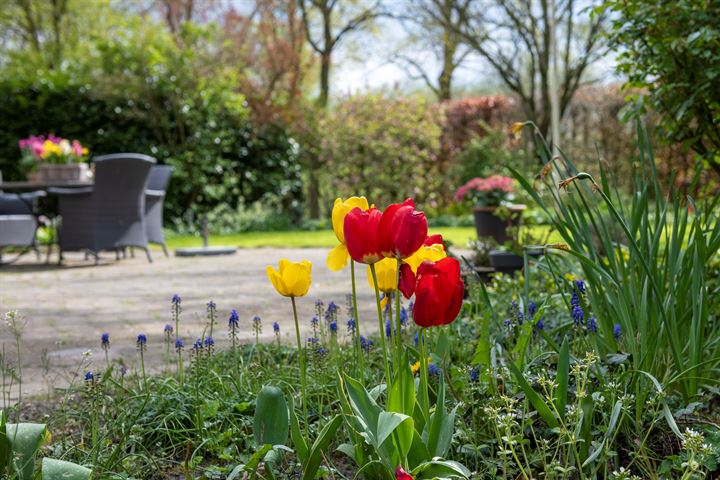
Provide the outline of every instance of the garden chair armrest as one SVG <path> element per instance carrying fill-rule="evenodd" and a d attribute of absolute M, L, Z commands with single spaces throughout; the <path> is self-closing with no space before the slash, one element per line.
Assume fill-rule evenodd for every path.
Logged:
<path fill-rule="evenodd" d="M 91 194 L 93 190 L 93 187 L 71 188 L 67 188 L 53 187 L 48 189 L 48 193 L 63 196 L 77 196 Z"/>

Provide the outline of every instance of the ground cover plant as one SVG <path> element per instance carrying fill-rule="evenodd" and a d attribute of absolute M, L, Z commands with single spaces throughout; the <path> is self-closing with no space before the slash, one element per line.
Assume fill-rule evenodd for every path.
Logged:
<path fill-rule="evenodd" d="M 72 462 L 92 470 L 93 478 L 365 478 L 369 479 L 496 478 L 548 479 L 713 478 L 717 475 L 720 443 L 718 423 L 718 352 L 717 253 L 720 241 L 716 198 L 701 202 L 664 193 L 656 179 L 646 138 L 641 135 L 634 198 L 623 204 L 609 175 L 597 179 L 577 170 L 566 156 L 548 157 L 538 180 L 514 176 L 543 210 L 560 238 L 554 243 L 527 246 L 521 275 L 497 275 L 484 283 L 463 259 L 449 256 L 443 237 L 428 234 L 428 221 L 410 199 L 379 210 L 362 196 L 336 200 L 333 206 L 333 237 L 326 266 L 285 258 L 267 268 L 268 282 L 278 294 L 277 306 L 293 319 L 293 344 L 282 344 L 279 325 L 264 325 L 259 316 L 246 321 L 233 309 L 226 318 L 219 318 L 220 307 L 210 300 L 205 312 L 183 312 L 182 291 L 171 299 L 167 325 L 137 334 L 135 358 L 109 361 L 114 342 L 108 334 L 94 340 L 95 353 L 78 365 L 76 381 L 40 409 L 53 437 L 42 442 L 40 456 Z M 345 299 L 320 299 L 312 289 L 312 270 L 323 267 L 352 278 L 353 289 Z M 23 377 L 8 348 L 3 353 L 3 392 L 7 400 Z M 367 281 L 375 291 L 376 316 L 358 317 L 356 284 Z M 10 422 L 39 421 L 37 402 L 22 398 L 7 414 Z M 6 316 L 20 356 L 23 322 L 19 313 Z M 148 349 L 162 349 L 164 365 L 145 365 Z M 297 303 L 315 301 L 315 316 L 298 318 Z M 277 341 L 264 344 L 258 340 L 261 329 L 272 330 Z M 240 344 L 238 333 L 252 330 L 255 342 Z M 189 325 L 197 334 L 191 338 L 178 336 Z"/>

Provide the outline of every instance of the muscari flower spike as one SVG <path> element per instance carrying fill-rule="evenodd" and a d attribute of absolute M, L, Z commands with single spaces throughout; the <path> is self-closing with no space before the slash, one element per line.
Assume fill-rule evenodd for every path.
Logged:
<path fill-rule="evenodd" d="M 181 297 L 177 294 L 175 294 L 172 296 L 171 303 L 174 305 L 180 305 L 182 300 L 181 301 Z"/>
<path fill-rule="evenodd" d="M 311 319 L 311 326 L 314 328 L 318 326 L 319 324 L 319 320 L 317 316 L 313 316 Z"/>
<path fill-rule="evenodd" d="M 216 305 L 214 301 L 212 300 L 211 300 L 206 304 L 208 312 L 214 312 L 216 309 Z"/>
<path fill-rule="evenodd" d="M 615 323 L 613 329 L 613 334 L 615 339 L 618 340 L 621 336 L 621 327 L 619 323 Z"/>
<path fill-rule="evenodd" d="M 428 366 L 428 375 L 432 377 L 433 376 L 438 376 L 440 372 L 440 370 L 435 364 L 431 363 Z"/>
<path fill-rule="evenodd" d="M 84 376 L 84 380 L 87 382 L 92 382 L 94 379 L 94 375 L 92 371 L 87 371 Z"/>
<path fill-rule="evenodd" d="M 349 333 L 351 333 L 355 331 L 355 320 L 352 318 L 350 318 L 347 322 L 347 329 Z"/>
<path fill-rule="evenodd" d="M 527 308 L 528 312 L 528 316 L 532 319 L 537 311 L 537 307 L 536 303 L 532 300 L 531 299 L 528 303 L 528 307 Z"/>
<path fill-rule="evenodd" d="M 588 320 L 587 327 L 589 331 L 593 333 L 597 333 L 598 328 L 597 325 L 596 320 L 594 316 L 591 316 Z"/>
<path fill-rule="evenodd" d="M 175 341 L 175 348 L 178 353 L 180 353 L 184 347 L 184 343 L 182 339 L 178 338 Z"/>
<path fill-rule="evenodd" d="M 239 327 L 239 317 L 238 313 L 236 309 L 232 309 L 228 320 L 228 327 L 232 329 L 238 329 Z"/>
<path fill-rule="evenodd" d="M 280 326 L 278 322 L 274 322 L 273 325 L 273 329 L 274 333 L 279 334 L 280 330 Z"/>
<path fill-rule="evenodd" d="M 139 348 L 144 348 L 146 345 L 147 341 L 147 337 L 146 335 L 141 333 L 137 337 L 136 343 Z"/>
<path fill-rule="evenodd" d="M 198 338 L 194 343 L 193 345 L 193 349 L 196 353 L 203 349 L 203 343 L 202 339 Z"/>
<path fill-rule="evenodd" d="M 391 323 L 389 319 L 387 319 L 385 323 L 385 331 L 386 337 L 390 337 L 392 333 L 393 329 L 392 328 Z"/>
<path fill-rule="evenodd" d="M 575 286 L 578 291 L 582 294 L 584 294 L 586 290 L 585 287 L 584 281 L 579 279 L 574 281 Z"/>
<path fill-rule="evenodd" d="M 474 367 L 470 369 L 469 374 L 470 380 L 472 383 L 476 383 L 479 381 L 480 375 L 480 371 L 478 367 Z"/>
<path fill-rule="evenodd" d="M 166 324 L 164 328 L 164 333 L 170 335 L 168 334 L 172 334 L 174 330 L 173 326 L 169 324 Z"/>
<path fill-rule="evenodd" d="M 331 333 L 336 334 L 337 332 L 337 322 L 333 320 L 333 321 L 330 322 L 328 326 Z"/>
<path fill-rule="evenodd" d="M 215 345 L 215 344 L 214 340 L 212 336 L 209 336 L 205 338 L 204 343 L 205 347 L 209 348 Z"/>
<path fill-rule="evenodd" d="M 402 326 L 406 326 L 409 317 L 408 312 L 405 308 L 406 307 L 401 307 L 400 314 L 400 321 Z"/>
<path fill-rule="evenodd" d="M 572 312 L 571 312 L 573 319 L 577 326 L 578 325 L 582 325 L 584 321 L 584 313 L 581 307 L 579 306 L 573 306 Z"/>
<path fill-rule="evenodd" d="M 580 300 L 576 290 L 573 290 L 571 297 L 570 304 L 573 307 L 579 307 L 580 305 Z"/>
<path fill-rule="evenodd" d="M 101 335 L 101 343 L 104 349 L 108 347 L 110 342 L 110 338 L 109 333 L 106 332 Z"/>
<path fill-rule="evenodd" d="M 360 341 L 361 347 L 364 351 L 369 352 L 374 343 L 372 340 L 368 339 L 361 335 L 360 337 Z"/>

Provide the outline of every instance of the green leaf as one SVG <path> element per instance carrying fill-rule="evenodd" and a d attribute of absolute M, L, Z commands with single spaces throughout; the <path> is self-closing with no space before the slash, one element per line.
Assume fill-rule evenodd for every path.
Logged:
<path fill-rule="evenodd" d="M 301 430 L 297 416 L 295 412 L 293 399 L 292 395 L 288 395 L 288 410 L 290 418 L 291 430 L 291 436 L 294 448 L 302 463 L 306 462 L 308 458 L 308 447 Z"/>
<path fill-rule="evenodd" d="M 10 447 L 9 442 L 7 438 L 6 431 L 6 413 L 4 410 L 0 410 L 0 479 L 5 475 L 8 465 L 8 460 L 10 456 Z"/>
<path fill-rule="evenodd" d="M 443 478 L 457 478 L 464 479 L 469 478 L 471 473 L 466 467 L 459 463 L 454 461 L 440 460 L 433 460 L 419 465 L 410 472 L 411 476 L 416 480 Z"/>
<path fill-rule="evenodd" d="M 267 385 L 262 388 L 257 397 L 254 419 L 254 435 L 256 446 L 268 444 L 275 445 L 283 445 L 287 442 L 289 424 L 288 413 L 288 407 L 283 393 L 278 387 Z"/>
<path fill-rule="evenodd" d="M 509 362 L 506 364 L 515 377 L 519 385 L 532 405 L 547 424 L 552 428 L 557 428 L 559 425 L 557 420 L 550 409 L 538 394 L 534 390 L 524 377 L 521 371 L 517 368 L 513 362 Z"/>
<path fill-rule="evenodd" d="M 569 359 L 570 361 L 569 347 L 567 337 L 565 337 L 560 348 L 557 367 L 557 376 L 558 386 L 555 393 L 555 404 L 557 412 L 561 415 L 564 415 L 567 399 L 569 376 Z"/>
<path fill-rule="evenodd" d="M 16 475 L 19 480 L 29 480 L 33 479 L 35 467 L 35 456 L 40 445 L 45 436 L 46 428 L 44 424 L 22 423 L 18 424 L 6 424 L 6 431 L 10 448 L 12 452 L 12 459 L 10 462 L 9 470 Z"/>
<path fill-rule="evenodd" d="M 437 401 L 434 413 L 431 415 L 430 424 L 428 435 L 427 447 L 431 455 L 435 457 L 444 457 L 449 449 L 452 441 L 454 426 L 454 419 L 457 408 L 457 405 L 448 416 L 445 410 L 445 386 L 443 377 L 441 375 L 439 384 Z"/>
<path fill-rule="evenodd" d="M 41 470 L 43 480 L 89 480 L 93 471 L 85 467 L 66 461 L 48 458 L 43 458 Z"/>
<path fill-rule="evenodd" d="M 252 473 L 256 472 L 258 466 L 268 452 L 272 450 L 272 445 L 266 444 L 257 450 L 251 457 L 246 464 L 236 466 L 228 476 L 226 480 L 235 480 L 239 475 L 243 471 L 247 472 Z"/>
<path fill-rule="evenodd" d="M 409 451 L 413 440 L 414 424 L 412 417 L 400 413 L 392 412 L 381 412 L 378 418 L 377 435 L 377 441 L 381 449 L 380 453 L 385 455 L 390 454 L 386 460 L 389 461 L 389 466 L 397 465 L 401 463 Z"/>
<path fill-rule="evenodd" d="M 413 433 L 413 438 L 411 446 L 407 456 L 409 466 L 412 468 L 432 459 L 432 457 L 419 432 L 416 429 Z"/>
<path fill-rule="evenodd" d="M 388 397 L 387 410 L 393 412 L 402 413 L 408 415 L 412 415 L 415 405 L 415 391 L 414 378 L 408 363 L 407 351 L 405 352 L 399 368 L 397 368 L 397 374 L 388 393 Z"/>
<path fill-rule="evenodd" d="M 362 425 L 364 432 L 370 436 L 368 439 L 370 443 L 379 446 L 377 442 L 377 430 L 378 420 L 381 410 L 362 385 L 357 381 L 346 375 L 345 374 L 344 378 L 350 404 L 356 416 Z"/>
<path fill-rule="evenodd" d="M 307 463 L 304 465 L 303 480 L 310 480 L 314 479 L 318 469 L 321 464 L 325 450 L 327 449 L 332 441 L 337 430 L 342 423 L 342 416 L 338 414 L 330 420 L 330 422 L 324 426 L 313 445 L 311 449 Z"/>

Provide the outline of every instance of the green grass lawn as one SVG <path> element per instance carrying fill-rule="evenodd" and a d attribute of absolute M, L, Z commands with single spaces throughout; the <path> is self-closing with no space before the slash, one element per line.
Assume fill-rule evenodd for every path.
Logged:
<path fill-rule="evenodd" d="M 241 248 L 276 247 L 332 247 L 337 244 L 337 240 L 332 230 L 323 230 L 319 231 L 294 231 L 272 232 L 251 232 L 223 235 L 213 235 L 210 239 L 210 245 L 220 245 L 235 246 Z M 441 233 L 445 239 L 451 241 L 457 248 L 465 248 L 469 239 L 476 239 L 475 227 L 438 227 L 431 229 L 430 234 Z M 202 246 L 201 238 L 197 236 L 183 235 L 171 235 L 166 238 L 169 249 L 188 247 Z"/>

